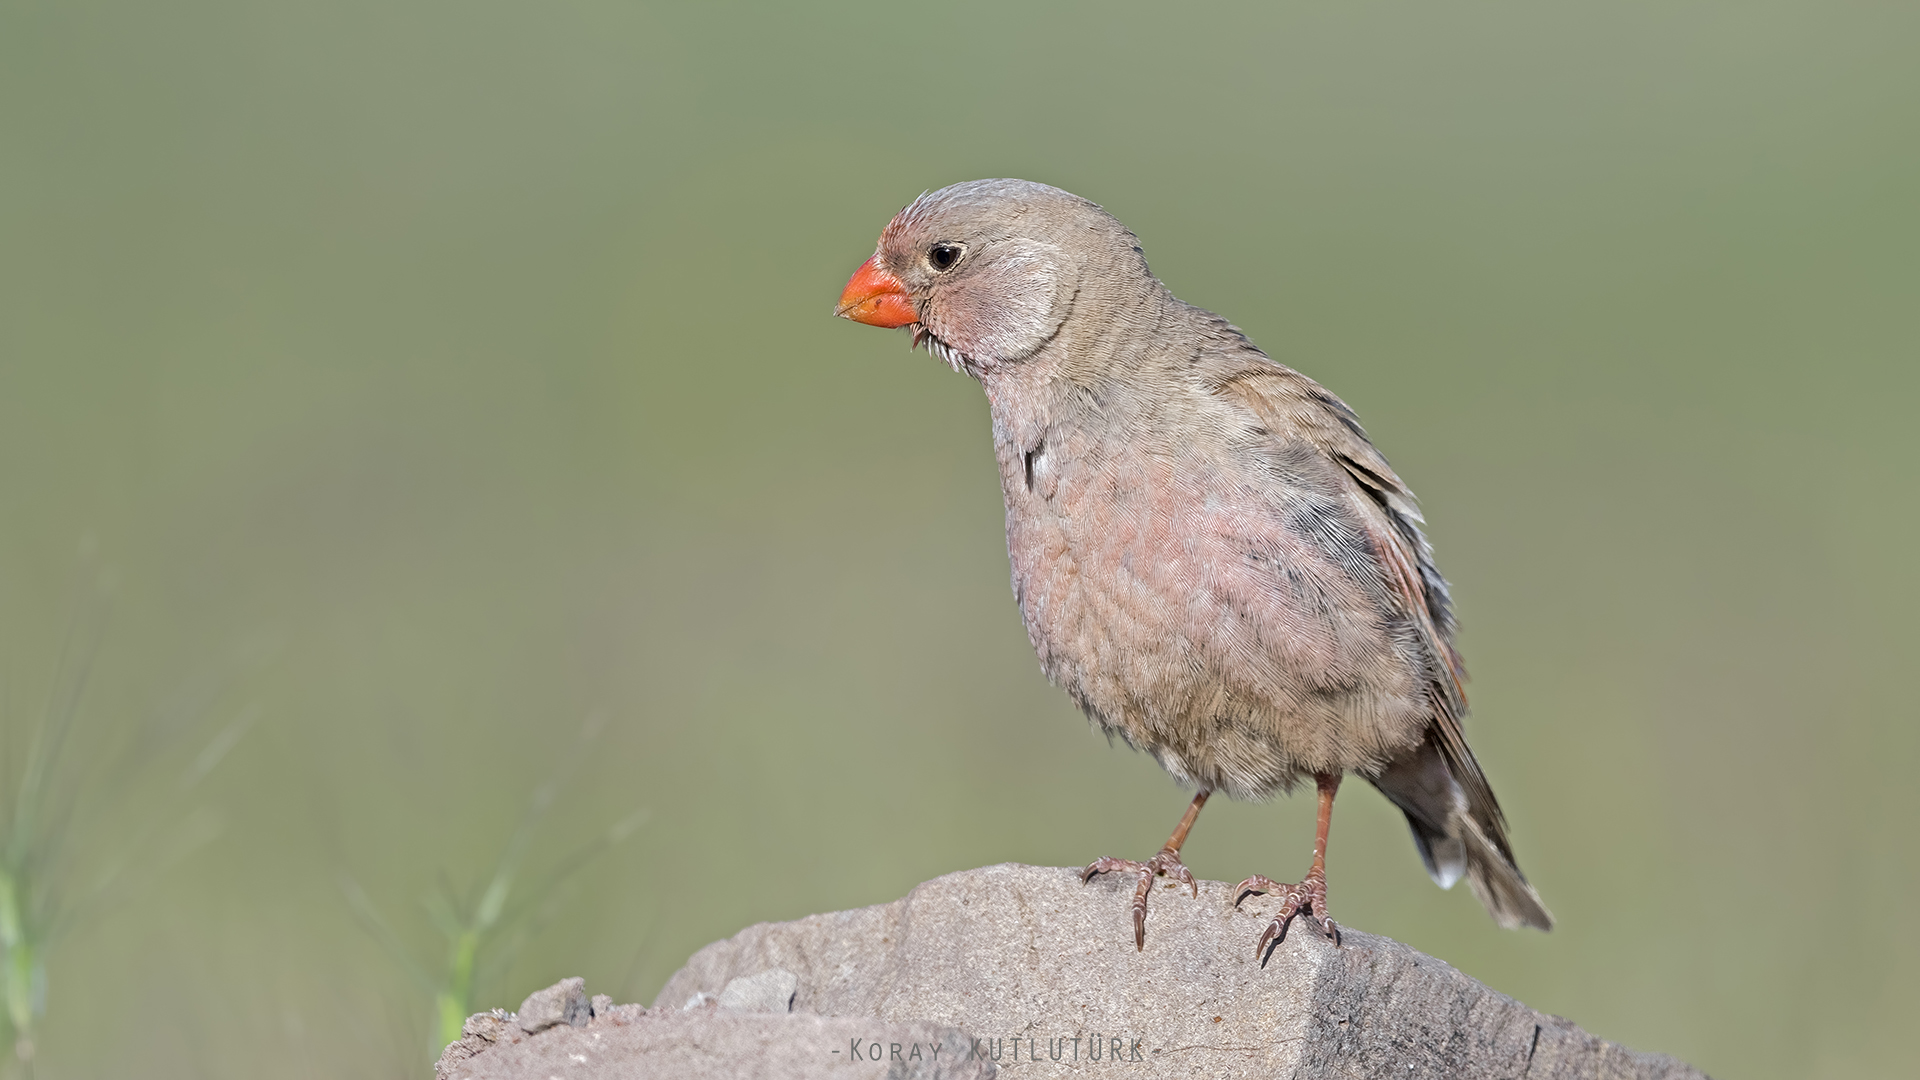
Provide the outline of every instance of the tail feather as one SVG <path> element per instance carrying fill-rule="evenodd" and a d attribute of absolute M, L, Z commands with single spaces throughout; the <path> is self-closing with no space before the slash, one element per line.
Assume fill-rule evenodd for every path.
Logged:
<path fill-rule="evenodd" d="M 1449 888 L 1464 875 L 1475 895 L 1503 929 L 1528 926 L 1550 930 L 1554 919 L 1516 865 L 1506 839 L 1503 817 L 1475 762 L 1465 761 L 1466 784 L 1478 789 L 1471 796 L 1448 759 L 1452 756 L 1431 734 L 1420 746 L 1389 763 L 1371 782 L 1405 813 L 1416 846 L 1431 878 L 1443 888 Z"/>
<path fill-rule="evenodd" d="M 1448 835 L 1444 830 L 1430 827 L 1409 812 L 1408 821 L 1414 841 L 1427 871 L 1435 883 L 1442 889 L 1451 889 L 1467 871 L 1468 862 L 1465 843 L 1458 835 Z"/>
<path fill-rule="evenodd" d="M 1554 918 L 1514 863 L 1492 843 L 1471 816 L 1461 815 L 1457 819 L 1466 851 L 1467 877 L 1471 890 L 1502 928 L 1509 929 L 1528 926 L 1550 931 Z"/>

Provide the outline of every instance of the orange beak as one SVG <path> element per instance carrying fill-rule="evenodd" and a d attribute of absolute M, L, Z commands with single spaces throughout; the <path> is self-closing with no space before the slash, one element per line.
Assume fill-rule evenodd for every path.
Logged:
<path fill-rule="evenodd" d="M 849 279 L 833 314 L 861 323 L 886 328 L 896 328 L 917 322 L 919 317 L 901 281 L 877 265 L 877 255 L 862 264 Z"/>

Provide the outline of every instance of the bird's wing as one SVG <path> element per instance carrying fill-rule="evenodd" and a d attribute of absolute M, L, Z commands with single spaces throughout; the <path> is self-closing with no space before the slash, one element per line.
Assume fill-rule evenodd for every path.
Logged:
<path fill-rule="evenodd" d="M 1465 669 L 1453 645 L 1454 619 L 1446 583 L 1435 566 L 1432 550 L 1420 529 L 1422 519 L 1414 497 L 1366 435 L 1353 411 L 1341 400 L 1308 377 L 1262 357 L 1261 362 L 1236 368 L 1215 381 L 1215 393 L 1244 405 L 1275 438 L 1301 438 L 1339 465 L 1350 482 L 1350 493 L 1379 560 L 1391 596 L 1417 628 L 1430 657 L 1428 677 L 1434 712 L 1430 732 L 1475 819 L 1492 826 L 1486 830 L 1510 862 L 1512 857 L 1506 847 L 1504 817 L 1486 779 L 1465 740 L 1462 722 L 1467 710 L 1463 684 Z"/>

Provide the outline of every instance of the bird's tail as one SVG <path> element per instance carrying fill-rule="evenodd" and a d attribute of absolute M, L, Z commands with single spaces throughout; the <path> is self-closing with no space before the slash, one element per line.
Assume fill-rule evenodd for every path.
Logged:
<path fill-rule="evenodd" d="M 1473 892 L 1501 927 L 1511 929 L 1525 925 L 1548 931 L 1553 925 L 1552 917 L 1516 865 L 1505 834 L 1504 818 L 1473 757 L 1461 741 L 1456 747 L 1465 754 L 1449 753 L 1445 740 L 1432 731 L 1418 747 L 1394 760 L 1371 782 L 1405 813 L 1416 845 L 1432 879 L 1443 888 L 1449 888 L 1465 875 Z"/>

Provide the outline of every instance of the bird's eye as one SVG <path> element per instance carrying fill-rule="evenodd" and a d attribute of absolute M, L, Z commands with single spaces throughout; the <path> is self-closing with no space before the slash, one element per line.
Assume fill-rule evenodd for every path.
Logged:
<path fill-rule="evenodd" d="M 929 250 L 928 259 L 933 269 L 937 271 L 945 271 L 950 269 L 960 260 L 964 250 L 958 245 L 946 243 L 940 243 L 935 245 Z"/>

